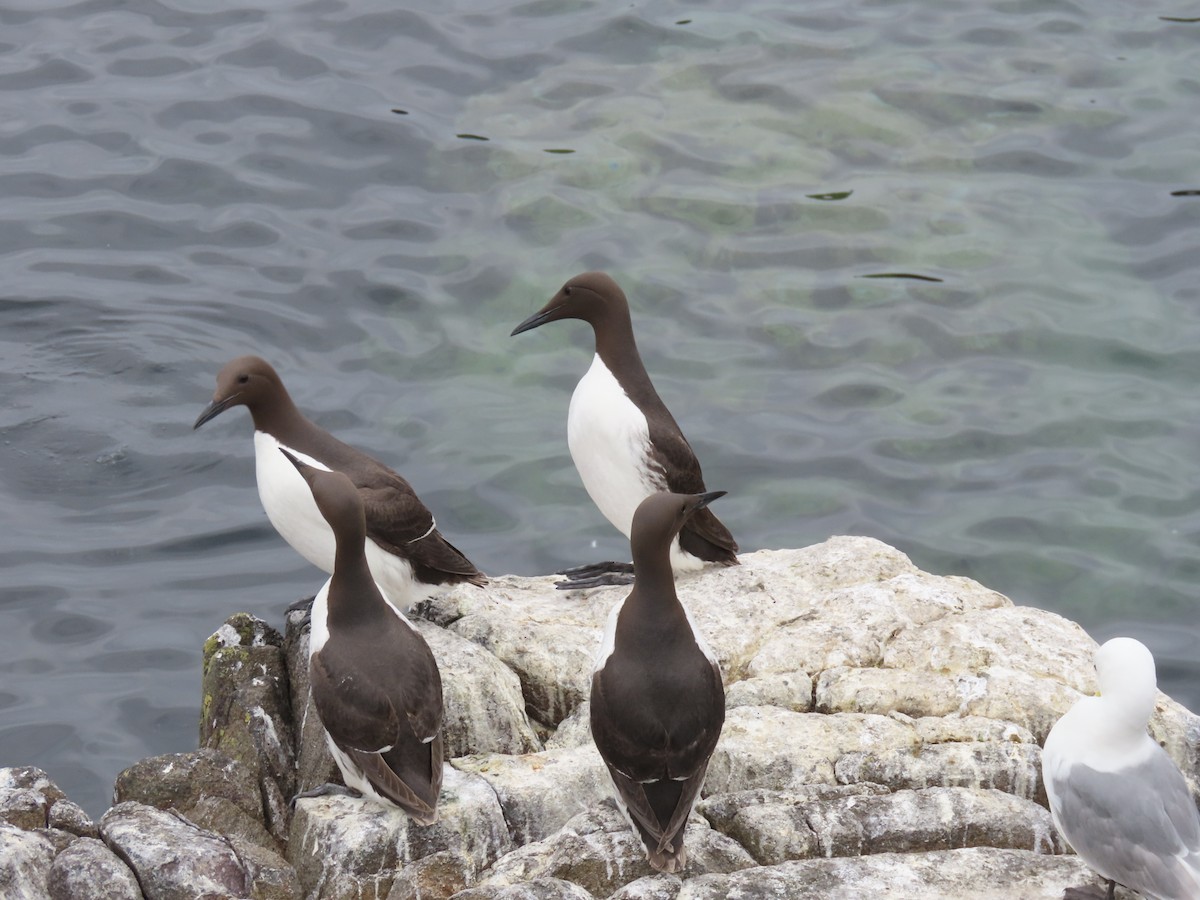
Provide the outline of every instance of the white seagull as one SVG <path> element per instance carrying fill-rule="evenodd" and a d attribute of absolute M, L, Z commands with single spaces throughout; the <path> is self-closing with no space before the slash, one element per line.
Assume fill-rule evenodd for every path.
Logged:
<path fill-rule="evenodd" d="M 1112 900 L 1115 882 L 1136 891 L 1149 900 L 1197 900 L 1200 896 L 1200 815 L 1183 776 L 1165 750 L 1146 733 L 1156 700 L 1156 674 L 1153 656 L 1143 644 L 1131 638 L 1114 638 L 1101 646 L 1094 657 L 1101 695 L 1081 699 L 1051 728 L 1042 753 L 1043 774 L 1054 824 L 1078 855 L 1108 882 L 1107 897 Z M 1083 896 L 1082 892 L 1071 889 L 1064 896 Z"/>

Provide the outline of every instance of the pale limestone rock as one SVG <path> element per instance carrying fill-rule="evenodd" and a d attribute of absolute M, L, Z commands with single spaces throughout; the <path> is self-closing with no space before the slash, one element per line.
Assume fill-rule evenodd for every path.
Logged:
<path fill-rule="evenodd" d="M 841 785 L 815 784 L 784 791 L 756 789 L 716 794 L 702 800 L 697 804 L 696 811 L 708 821 L 713 828 L 727 834 L 732 832 L 734 819 L 746 808 L 762 805 L 802 805 L 842 798 L 874 796 L 888 793 L 887 788 L 877 784 L 863 784 Z"/>
<path fill-rule="evenodd" d="M 706 570 L 677 580 L 679 595 L 717 655 L 727 684 L 751 677 L 797 672 L 810 674 L 826 667 L 815 663 L 829 653 L 845 653 L 848 647 L 832 645 L 838 635 L 848 637 L 862 628 L 846 630 L 828 614 L 828 598 L 854 585 L 875 583 L 918 571 L 902 553 L 870 538 L 834 538 L 824 544 L 796 550 L 761 551 L 741 557 L 743 566 Z M 815 619 L 823 640 L 817 642 L 796 640 Z M 756 664 L 764 653 L 774 661 L 774 665 Z"/>
<path fill-rule="evenodd" d="M 976 741 L 1004 743 L 1008 742 L 1032 744 L 1036 741 L 1029 730 L 1011 722 L 977 716 L 952 716 L 942 717 L 923 717 L 915 719 L 911 722 L 923 744 Z"/>
<path fill-rule="evenodd" d="M 143 896 L 140 886 L 129 867 L 101 841 L 93 838 L 79 838 L 56 856 L 48 872 L 47 884 L 50 900 L 142 900 Z"/>
<path fill-rule="evenodd" d="M 603 763 L 593 744 L 568 749 L 550 750 L 521 756 L 479 755 L 453 760 L 453 767 L 482 777 L 496 793 L 513 839 L 518 846 L 545 838 L 578 814 L 586 811 L 612 793 L 611 784 Z"/>
<path fill-rule="evenodd" d="M 467 889 L 455 895 L 453 900 L 594 900 L 593 895 L 582 888 L 568 881 L 552 878 L 540 878 L 514 886 L 484 886 Z"/>
<path fill-rule="evenodd" d="M 955 620 L 968 612 L 1008 605 L 1009 600 L 967 579 L 940 577 L 912 570 L 900 573 L 889 579 L 848 584 L 829 594 L 813 598 L 810 610 L 772 630 L 748 665 L 747 672 L 754 676 L 791 671 L 814 673 L 841 666 L 865 668 L 884 665 L 884 651 L 894 637 L 908 628 L 920 632 L 939 619 Z"/>
<path fill-rule="evenodd" d="M 940 672 L 948 674 L 977 673 L 993 667 L 1013 667 L 1014 661 L 1019 661 L 1019 670 L 1066 684 L 1078 691 L 1086 691 L 1095 679 L 1092 659 L 1094 644 L 1080 626 L 1053 613 L 1005 604 L 1003 608 L 966 610 L 960 615 L 929 623 L 918 629 L 907 629 L 888 642 L 884 665 L 890 668 Z"/>
<path fill-rule="evenodd" d="M 100 830 L 104 841 L 134 873 L 148 900 L 186 900 L 199 896 L 242 898 L 251 896 L 251 882 L 245 869 L 228 841 L 220 836 L 201 829 L 174 811 L 165 811 L 129 800 L 114 806 L 100 820 Z"/>
<path fill-rule="evenodd" d="M 42 769 L 32 766 L 0 767 L 0 791 L 30 789 L 44 796 L 47 808 L 55 802 L 66 798 L 66 796 Z"/>
<path fill-rule="evenodd" d="M 554 727 L 588 696 L 593 665 L 609 609 L 628 593 L 628 588 L 606 588 L 585 592 L 555 591 L 552 580 L 503 577 L 491 580 L 484 591 L 459 589 L 430 601 L 426 614 L 438 622 L 451 618 L 450 630 L 483 646 L 518 674 L 527 709 L 538 721 Z"/>
<path fill-rule="evenodd" d="M 1044 807 L 999 791 L 956 788 L 935 788 L 878 794 L 827 796 L 816 800 L 777 799 L 748 803 L 740 808 L 726 827 L 729 834 L 750 850 L 761 865 L 773 865 L 795 859 L 819 857 L 848 857 L 887 852 L 922 852 L 978 846 L 1063 853 L 1065 848 L 1053 831 L 1048 811 Z"/>
<path fill-rule="evenodd" d="M 517 885 L 537 879 L 550 877 L 566 880 L 583 887 L 593 896 L 605 897 L 632 881 L 653 876 L 643 844 L 613 801 L 606 801 L 573 818 L 555 833 L 542 840 L 528 844 L 502 858 L 489 871 L 478 887 Z M 735 842 L 708 827 L 700 817 L 693 817 L 686 827 L 684 839 L 688 855 L 688 863 L 681 877 L 687 878 L 710 872 L 731 872 L 754 865 L 754 860 Z"/>
<path fill-rule="evenodd" d="M 541 750 L 542 746 L 528 718 L 519 678 L 509 667 L 479 645 L 426 621 L 416 619 L 415 624 L 429 645 L 437 661 L 443 685 L 444 708 L 443 735 L 447 759 L 474 753 L 522 754 Z"/>
<path fill-rule="evenodd" d="M 675 900 L 683 884 L 681 879 L 673 875 L 659 873 L 652 876 L 640 878 L 626 885 L 612 894 L 607 900 Z"/>
<path fill-rule="evenodd" d="M 571 714 L 560 722 L 558 727 L 553 734 L 545 741 L 545 749 L 549 750 L 558 749 L 569 749 L 588 746 L 592 744 L 592 737 L 590 727 L 590 700 L 584 700 L 573 710 Z"/>
<path fill-rule="evenodd" d="M 203 748 L 192 751 L 160 755 L 143 759 L 119 773 L 114 784 L 115 803 L 134 801 L 162 809 L 174 808 L 183 812 L 203 797 L 222 798 L 243 804 L 247 811 L 258 810 L 261 816 L 261 805 L 256 796 L 258 787 L 252 773 L 231 757 L 214 749 Z"/>
<path fill-rule="evenodd" d="M 48 897 L 47 878 L 55 853 L 54 844 L 44 836 L 0 821 L 0 896 L 7 900 L 44 900 Z"/>
<path fill-rule="evenodd" d="M 877 715 L 797 713 L 775 707 L 739 707 L 728 711 L 721 738 L 710 762 L 703 791 L 704 795 L 757 788 L 787 790 L 814 783 L 835 784 L 835 764 L 845 754 L 853 752 L 915 749 L 920 744 L 914 729 L 891 718 Z"/>
<path fill-rule="evenodd" d="M 836 667 L 822 672 L 817 680 L 815 691 L 816 709 L 824 713 L 849 712 L 887 714 L 899 711 L 911 717 L 941 717 L 957 712 L 962 704 L 960 685 L 955 677 L 933 672 L 917 672 L 899 669 Z"/>
<path fill-rule="evenodd" d="M 975 688 L 966 698 L 961 711 L 966 714 L 1010 721 L 1029 730 L 1038 742 L 1042 743 L 1053 725 L 1081 696 L 1070 686 L 1020 669 L 996 665 L 980 670 L 974 677 Z"/>
<path fill-rule="evenodd" d="M 299 799 L 293 819 L 289 852 L 305 897 L 311 900 L 338 900 L 363 896 L 386 897 L 401 870 L 417 860 L 441 851 L 451 851 L 468 862 L 471 878 L 513 847 L 499 803 L 486 781 L 445 766 L 438 808 L 439 821 L 431 826 L 417 826 L 402 812 L 367 799 L 336 796 Z"/>
<path fill-rule="evenodd" d="M 40 828 L 30 832 L 40 835 L 50 841 L 54 848 L 56 855 L 65 849 L 78 838 L 70 833 L 51 828 Z"/>
<path fill-rule="evenodd" d="M 1075 856 L 1050 856 L 1029 851 L 982 848 L 969 848 L 916 854 L 885 853 L 858 857 L 802 860 L 744 870 L 727 875 L 708 875 L 685 882 L 676 900 L 756 900 L 775 897 L 779 900 L 828 900 L 832 898 L 885 898 L 893 900 L 1059 900 L 1067 887 L 1100 884 L 1099 879 Z"/>
<path fill-rule="evenodd" d="M 1188 779 L 1194 795 L 1200 798 L 1200 716 L 1160 692 L 1158 696 L 1155 713 L 1151 720 L 1149 730 L 1152 737 L 1162 745 L 1178 764 Z"/>
<path fill-rule="evenodd" d="M 926 745 L 916 752 L 900 749 L 848 753 L 836 762 L 835 771 L 838 782 L 848 784 L 866 782 L 881 784 L 893 790 L 933 787 L 959 787 L 998 789 L 1022 798 L 1046 804 L 1046 797 L 1041 778 L 1041 751 L 1037 745 L 1009 742 L 952 742 Z"/>
<path fill-rule="evenodd" d="M 726 709 L 742 706 L 774 706 L 798 712 L 807 712 L 813 708 L 813 681 L 806 673 L 800 670 L 749 678 L 730 684 L 726 690 Z"/>
<path fill-rule="evenodd" d="M 938 674 L 958 680 L 962 702 L 959 713 L 1008 720 L 1030 730 L 1040 743 L 1053 725 L 1084 693 L 1095 693 L 1093 658 L 1096 645 L 1079 626 L 1055 614 L 1025 607 L 1008 607 L 1000 609 L 971 611 L 959 617 L 945 619 L 924 628 L 906 630 L 889 642 L 883 662 L 884 666 Z"/>
<path fill-rule="evenodd" d="M 454 900 L 686 900 L 701 897 L 839 897 L 960 898 L 1059 897 L 1063 887 L 1097 881 L 1076 858 L 1052 856 L 1062 848 L 1048 829 L 1037 742 L 1080 695 L 1094 690 L 1093 643 L 1078 627 L 1049 614 L 1023 609 L 969 579 L 923 574 L 901 552 L 868 538 L 836 538 L 809 548 L 744 554 L 739 568 L 705 570 L 679 579 L 679 593 L 719 658 L 727 685 L 727 722 L 686 837 L 692 862 L 682 878 L 652 874 L 639 843 L 611 802 L 608 777 L 591 741 L 586 697 L 605 619 L 629 588 L 558 593 L 551 578 L 498 577 L 484 590 L 462 586 L 420 605 L 419 614 L 452 631 L 417 622 L 439 658 L 446 683 L 448 749 L 465 755 L 447 768 L 439 824 L 425 829 L 372 802 L 339 797 L 300 801 L 290 834 L 293 869 L 277 856 L 235 835 L 225 840 L 255 900 L 292 897 Z M 66 852 L 83 824 L 42 772 L 0 769 L 0 810 L 7 800 L 38 848 Z M 286 640 L 293 713 L 277 730 L 296 734 L 302 787 L 326 780 L 335 770 L 308 698 L 306 636 L 292 622 Z M 1200 719 L 1163 697 L 1150 729 L 1189 774 L 1200 761 Z M 190 813 L 236 833 L 247 783 L 198 798 Z M 753 862 L 749 849 L 768 865 L 718 874 Z M 546 751 L 537 751 L 536 727 L 546 739 Z M 223 821 L 213 803 L 232 814 Z"/>

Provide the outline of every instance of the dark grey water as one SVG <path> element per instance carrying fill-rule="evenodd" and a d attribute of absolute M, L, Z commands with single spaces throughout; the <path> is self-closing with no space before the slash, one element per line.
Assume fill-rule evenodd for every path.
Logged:
<path fill-rule="evenodd" d="M 1077 618 L 1097 637 L 1137 634 L 1157 653 L 1163 689 L 1200 709 L 1200 403 L 1200 23 L 1166 21 L 1176 7 L 1016 0 L 794 5 L 764 0 L 615 4 L 569 0 L 393 3 L 378 0 L 213 4 L 196 0 L 9 0 L 0 6 L 0 565 L 0 765 L 38 763 L 93 813 L 106 807 L 115 772 L 143 756 L 195 747 L 201 642 L 232 612 L 248 609 L 270 619 L 323 581 L 272 532 L 256 500 L 248 416 L 238 410 L 192 433 L 221 363 L 251 350 L 271 359 L 314 419 L 402 470 L 435 510 L 444 531 L 486 571 L 531 573 L 626 552 L 581 489 L 565 448 L 566 403 L 589 358 L 586 326 L 570 322 L 509 340 L 508 331 L 578 270 L 608 268 L 628 289 L 648 368 L 694 444 L 743 549 L 802 545 L 842 532 L 877 535 L 932 571 L 970 575 L 1014 598 Z"/>

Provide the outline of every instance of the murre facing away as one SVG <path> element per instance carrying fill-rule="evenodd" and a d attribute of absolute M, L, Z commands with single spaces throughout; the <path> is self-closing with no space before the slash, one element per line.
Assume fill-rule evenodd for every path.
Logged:
<path fill-rule="evenodd" d="M 627 298 L 614 280 L 604 273 L 590 272 L 571 278 L 543 308 L 513 329 L 513 336 L 559 319 L 583 319 L 593 327 L 596 351 L 591 367 L 578 384 L 570 402 L 567 433 L 570 452 L 587 492 L 602 513 L 624 535 L 630 538 L 634 512 L 645 497 L 656 492 L 695 494 L 706 491 L 700 465 L 684 434 L 650 382 L 635 341 Z M 699 568 L 706 562 L 736 566 L 738 546 L 727 528 L 707 508 L 698 508 L 671 545 L 671 563 L 676 572 Z M 573 579 L 559 587 L 581 587 L 596 584 L 629 583 L 630 579 L 612 575 L 618 569 L 611 563 L 565 571 Z"/>
<path fill-rule="evenodd" d="M 405 616 L 384 599 L 369 570 L 365 554 L 366 524 L 359 492 L 344 474 L 311 468 L 285 451 L 275 451 L 288 464 L 294 466 L 312 492 L 317 508 L 332 528 L 337 544 L 333 574 L 317 595 L 313 605 L 309 643 L 309 668 L 313 701 L 327 736 L 327 743 L 347 786 L 383 804 L 397 806 L 420 825 L 434 824 L 443 771 L 442 690 L 439 670 L 427 643 Z M 331 785 L 298 796 L 313 796 L 337 790 Z"/>
<path fill-rule="evenodd" d="M 328 574 L 333 572 L 335 552 L 334 534 L 320 513 L 305 482 L 293 465 L 278 452 L 280 447 L 314 468 L 343 472 L 356 487 L 365 511 L 367 532 L 366 553 L 370 569 L 388 599 L 402 610 L 446 587 L 462 581 L 481 586 L 487 578 L 438 532 L 434 519 L 405 479 L 378 461 L 344 443 L 306 418 L 296 407 L 275 370 L 258 356 L 244 356 L 230 362 L 219 372 L 213 400 L 193 424 L 196 429 L 232 406 L 246 406 L 253 418 L 257 484 L 262 505 L 275 529 L 301 555 Z"/>
<path fill-rule="evenodd" d="M 707 767 L 721 732 L 725 715 L 725 696 L 718 662 L 677 597 L 669 556 L 672 540 L 688 520 L 725 492 L 693 495 L 655 493 L 644 499 L 633 516 L 631 544 L 635 577 L 631 593 L 611 611 L 592 681 L 590 709 L 591 734 L 611 777 L 617 802 L 644 844 L 650 864 L 659 871 L 677 873 L 687 864 L 682 833 L 700 791 Z"/>

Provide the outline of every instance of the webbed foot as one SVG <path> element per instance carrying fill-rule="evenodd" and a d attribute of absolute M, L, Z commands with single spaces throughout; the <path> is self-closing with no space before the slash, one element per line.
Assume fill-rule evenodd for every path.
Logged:
<path fill-rule="evenodd" d="M 607 561 L 563 569 L 554 574 L 565 575 L 567 580 L 555 583 L 558 590 L 578 590 L 595 587 L 633 584 L 633 563 Z"/>

